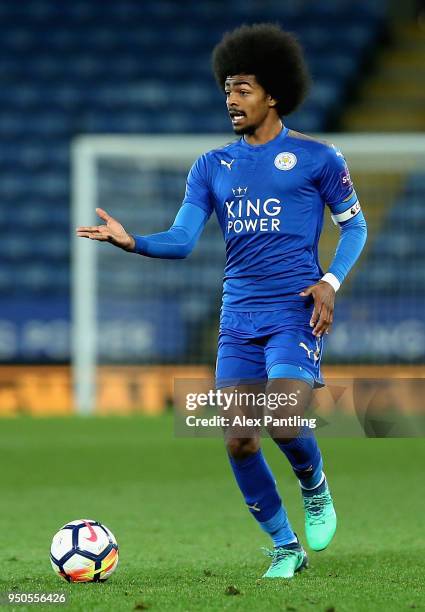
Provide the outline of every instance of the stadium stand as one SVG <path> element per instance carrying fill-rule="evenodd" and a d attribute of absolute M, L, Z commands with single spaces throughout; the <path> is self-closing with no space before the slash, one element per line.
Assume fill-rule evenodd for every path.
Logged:
<path fill-rule="evenodd" d="M 378 43 L 385 25 L 385 3 L 378 1 L 323 0 L 319 3 L 234 0 L 230 5 L 222 1 L 191 1 L 184 2 L 123 0 L 117 3 L 88 0 L 64 3 L 47 0 L 18 3 L 0 0 L 0 15 L 3 35 L 0 39 L 0 81 L 3 87 L 0 102 L 0 165 L 2 176 L 0 183 L 0 258 L 7 264 L 0 274 L 0 292 L 5 314 L 8 299 L 19 299 L 27 305 L 35 298 L 44 300 L 48 311 L 58 313 L 69 299 L 70 185 L 70 142 L 73 136 L 83 133 L 159 133 L 230 132 L 222 98 L 210 72 L 210 51 L 224 31 L 244 22 L 279 21 L 286 28 L 297 33 L 305 48 L 314 79 L 314 86 L 306 103 L 290 120 L 294 128 L 307 132 L 325 131 L 336 125 L 343 105 Z M 164 209 L 156 211 L 166 225 L 171 217 Z M 193 121 L 194 113 L 201 109 L 206 121 Z M 31 309 L 27 306 L 23 319 L 31 317 Z M 14 360 L 27 358 L 17 350 Z"/>
<path fill-rule="evenodd" d="M 406 177 L 406 181 L 399 196 L 384 218 L 379 234 L 375 238 L 368 254 L 368 274 L 363 276 L 361 281 L 364 288 L 366 282 L 366 288 L 371 297 L 381 295 L 393 296 L 395 286 L 399 285 L 401 293 L 417 295 L 418 300 L 423 300 L 425 289 L 425 243 L 423 239 L 425 228 L 424 202 L 425 192 L 425 174 L 415 173 Z"/>
<path fill-rule="evenodd" d="M 425 40 L 424 29 L 413 23 L 398 23 L 392 28 L 391 37 L 391 44 L 389 48 L 385 47 L 378 55 L 375 68 L 362 85 L 355 106 L 345 113 L 342 122 L 342 129 L 350 131 L 398 132 L 415 131 L 425 131 L 425 92 L 424 88 L 425 72 Z"/>

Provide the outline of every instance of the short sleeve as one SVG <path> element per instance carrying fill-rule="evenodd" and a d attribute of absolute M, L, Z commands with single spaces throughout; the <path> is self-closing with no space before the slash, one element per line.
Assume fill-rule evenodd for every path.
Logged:
<path fill-rule="evenodd" d="M 323 153 L 320 157 L 320 164 L 318 180 L 318 187 L 323 200 L 330 208 L 332 213 L 339 213 L 344 202 L 351 201 L 355 193 L 349 170 L 344 157 L 340 150 L 332 145 L 326 147 Z"/>
<path fill-rule="evenodd" d="M 209 186 L 208 173 L 208 161 L 206 155 L 204 154 L 195 161 L 188 175 L 186 183 L 186 189 L 183 204 L 191 204 L 199 207 L 205 211 L 209 216 L 213 209 L 211 190 Z"/>

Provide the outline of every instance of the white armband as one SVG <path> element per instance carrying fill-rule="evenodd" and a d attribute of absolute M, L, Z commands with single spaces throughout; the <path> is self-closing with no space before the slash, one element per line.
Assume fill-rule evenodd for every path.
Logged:
<path fill-rule="evenodd" d="M 361 211 L 361 207 L 358 199 L 354 204 L 342 213 L 334 214 L 330 215 L 335 225 L 347 221 L 355 216 Z"/>

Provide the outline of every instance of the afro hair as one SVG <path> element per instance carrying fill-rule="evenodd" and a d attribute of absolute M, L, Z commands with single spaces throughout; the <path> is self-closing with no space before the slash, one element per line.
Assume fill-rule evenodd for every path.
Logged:
<path fill-rule="evenodd" d="M 287 115 L 294 111 L 304 99 L 308 91 L 310 83 L 309 72 L 305 62 L 302 49 L 294 35 L 281 29 L 279 25 L 270 23 L 263 23 L 251 25 L 244 25 L 230 32 L 225 33 L 221 41 L 214 48 L 212 57 L 213 71 L 220 89 L 224 89 L 226 77 L 239 74 L 254 75 L 257 81 L 271 97 L 277 101 L 276 110 L 280 116 Z"/>

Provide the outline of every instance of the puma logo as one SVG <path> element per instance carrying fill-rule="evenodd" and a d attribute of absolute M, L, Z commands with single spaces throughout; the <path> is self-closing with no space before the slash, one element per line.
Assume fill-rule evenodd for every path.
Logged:
<path fill-rule="evenodd" d="M 314 362 L 318 361 L 320 357 L 320 348 L 319 341 L 317 338 L 316 343 L 316 349 L 309 349 L 305 343 L 301 342 L 299 344 L 300 347 L 304 349 L 307 353 L 309 359 L 311 359 L 311 355 L 313 355 L 313 358 Z"/>
<path fill-rule="evenodd" d="M 229 162 L 224 161 L 226 160 L 221 159 L 220 161 L 222 166 L 223 165 L 226 166 L 229 170 L 229 172 L 232 168 L 232 164 L 234 163 L 235 159 L 233 159 Z"/>
<path fill-rule="evenodd" d="M 248 503 L 248 508 L 256 512 L 260 512 L 261 510 L 258 506 L 258 501 L 257 503 L 256 501 L 254 505 L 249 505 Z"/>

